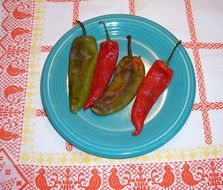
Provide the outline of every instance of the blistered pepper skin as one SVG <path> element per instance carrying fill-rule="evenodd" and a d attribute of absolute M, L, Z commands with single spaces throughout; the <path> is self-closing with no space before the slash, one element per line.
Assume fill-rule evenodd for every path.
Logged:
<path fill-rule="evenodd" d="M 106 26 L 104 22 L 98 22 L 102 24 L 103 24 L 106 31 L 106 33 L 107 39 L 100 44 L 100 51 L 99 51 L 97 64 L 95 69 L 91 88 L 88 99 L 84 107 L 84 111 L 85 110 L 92 106 L 94 102 L 98 100 L 103 94 L 107 87 L 111 79 L 115 69 L 118 57 L 119 51 L 119 45 L 117 41 L 114 41 L 110 39 Z"/>
<path fill-rule="evenodd" d="M 172 69 L 167 67 L 161 60 L 156 60 L 153 64 L 148 73 L 147 73 L 138 90 L 136 99 L 135 100 L 132 109 L 131 116 L 131 120 L 135 128 L 133 135 L 136 136 L 140 134 L 143 128 L 144 122 L 147 116 L 147 115 L 158 98 L 168 86 L 171 80 L 173 75 L 173 71 Z"/>
<path fill-rule="evenodd" d="M 143 63 L 140 57 L 136 56 L 129 55 L 123 57 L 118 64 L 111 82 L 104 94 L 93 104 L 92 108 L 91 108 L 94 113 L 98 115 L 107 115 L 116 112 L 120 110 L 128 104 L 135 97 L 138 88 L 145 75 L 145 68 Z"/>
<path fill-rule="evenodd" d="M 72 43 L 69 56 L 68 80 L 69 82 L 69 96 L 70 108 L 71 112 L 77 113 L 84 105 L 88 97 L 93 77 L 94 70 L 97 62 L 98 52 L 97 47 L 97 43 L 94 37 L 92 36 L 88 36 L 83 31 L 83 35 L 75 38 Z"/>
<path fill-rule="evenodd" d="M 174 71 L 170 68 L 168 67 L 171 60 L 177 47 L 181 44 L 181 41 L 178 41 L 171 52 L 169 57 L 166 61 L 160 60 L 155 60 L 142 82 L 138 90 L 137 95 L 132 108 L 131 115 L 131 120 L 135 128 L 134 133 L 133 131 L 132 135 L 136 136 L 140 134 L 144 126 L 144 122 L 148 114 L 158 98 L 166 89 L 170 83 L 173 76 Z"/>

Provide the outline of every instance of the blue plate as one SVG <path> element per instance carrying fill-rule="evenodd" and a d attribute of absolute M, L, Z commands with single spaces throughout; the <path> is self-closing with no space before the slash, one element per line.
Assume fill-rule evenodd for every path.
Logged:
<path fill-rule="evenodd" d="M 174 76 L 168 88 L 160 97 L 152 109 L 147 118 L 142 132 L 138 137 L 131 136 L 134 129 L 130 119 L 130 113 L 133 102 L 129 103 L 125 108 L 118 112 L 107 116 L 98 116 L 92 113 L 91 110 L 84 111 L 82 110 L 76 114 L 71 113 L 69 109 L 67 79 L 69 52 L 72 41 L 77 36 L 82 34 L 80 27 L 74 27 L 63 36 L 54 46 L 47 59 L 43 69 L 41 81 L 41 90 L 42 102 L 50 121 L 58 133 L 65 139 L 77 148 L 94 155 L 110 158 L 128 158 L 138 156 L 153 151 L 167 142 L 176 135 L 176 134 L 182 127 L 190 114 L 194 100 L 195 94 L 195 75 L 191 61 L 187 53 L 182 45 L 178 47 L 171 62 L 170 66 L 174 71 Z M 99 45 L 105 38 L 105 34 L 103 26 L 97 23 L 100 21 L 105 21 L 107 25 L 111 38 L 118 41 L 120 46 L 119 61 L 123 55 L 127 55 L 127 42 L 126 35 L 132 34 L 132 47 L 134 55 L 140 55 L 144 62 L 147 71 L 155 59 L 166 59 L 178 40 L 171 33 L 161 26 L 147 19 L 136 16 L 117 14 L 109 15 L 97 17 L 84 22 L 88 35 L 94 35 Z"/>

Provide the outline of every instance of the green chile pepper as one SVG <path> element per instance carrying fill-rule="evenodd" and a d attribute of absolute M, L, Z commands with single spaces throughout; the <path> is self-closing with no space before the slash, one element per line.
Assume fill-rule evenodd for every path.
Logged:
<path fill-rule="evenodd" d="M 112 80 L 110 84 L 102 96 L 93 104 L 92 108 L 91 108 L 94 113 L 98 115 L 107 115 L 116 112 L 120 110 L 128 104 L 135 96 L 137 92 L 138 88 L 142 81 L 145 75 L 145 68 L 143 63 L 140 57 L 138 56 L 134 56 L 132 55 L 131 44 L 131 36 L 129 35 L 127 36 L 128 42 L 128 55 L 123 57 L 118 64 L 117 68 L 116 69 Z"/>
<path fill-rule="evenodd" d="M 68 78 L 69 88 L 69 96 L 70 110 L 75 113 L 76 113 L 82 108 L 86 101 L 88 97 L 89 91 L 90 93 L 91 83 L 92 83 L 94 70 L 97 62 L 98 52 L 97 47 L 97 43 L 94 37 L 92 36 L 87 36 L 85 27 L 84 26 L 80 21 L 76 21 L 80 26 L 82 29 L 82 35 L 75 38 L 72 43 L 69 56 Z"/>

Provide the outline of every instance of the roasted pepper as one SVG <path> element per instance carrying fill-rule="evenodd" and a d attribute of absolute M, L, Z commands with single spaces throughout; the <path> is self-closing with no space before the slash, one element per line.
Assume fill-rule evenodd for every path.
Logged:
<path fill-rule="evenodd" d="M 171 59 L 176 49 L 181 43 L 181 41 L 178 41 L 178 42 L 173 49 L 169 57 L 166 61 L 160 60 L 155 60 L 155 61 L 149 70 L 142 82 L 138 90 L 137 95 L 132 108 L 131 115 L 131 120 L 135 128 L 133 135 L 136 136 L 142 131 L 145 119 L 147 115 L 158 98 L 162 93 L 168 86 L 171 80 L 173 75 L 173 71 L 172 69 L 168 67 Z"/>
<path fill-rule="evenodd" d="M 99 98 L 100 98 L 106 89 L 114 72 L 118 57 L 119 50 L 119 46 L 117 41 L 114 41 L 110 39 L 107 28 L 106 27 L 105 22 L 98 22 L 104 26 L 106 34 L 106 41 L 102 42 L 100 45 L 100 50 L 99 52 L 97 64 L 94 73 L 93 81 L 88 99 L 84 107 L 85 110 L 93 105 L 94 102 Z"/>
<path fill-rule="evenodd" d="M 110 84 L 102 96 L 93 104 L 92 109 L 93 112 L 99 115 L 105 115 L 113 113 L 118 111 L 127 105 L 135 96 L 138 88 L 145 75 L 145 70 L 144 65 L 140 57 L 138 56 L 133 56 L 132 54 L 131 43 L 131 36 L 129 35 L 127 36 L 128 42 L 128 55 L 123 57 L 118 64 L 118 65 L 114 73 L 114 75 Z"/>
<path fill-rule="evenodd" d="M 72 43 L 69 56 L 68 80 L 69 86 L 69 96 L 70 110 L 75 113 L 77 113 L 84 105 L 88 97 L 92 82 L 94 70 L 97 62 L 98 52 L 97 47 L 97 43 L 94 37 L 92 36 L 87 36 L 86 30 L 83 24 L 79 21 L 76 22 L 81 26 L 82 30 L 82 35 L 75 38 Z"/>

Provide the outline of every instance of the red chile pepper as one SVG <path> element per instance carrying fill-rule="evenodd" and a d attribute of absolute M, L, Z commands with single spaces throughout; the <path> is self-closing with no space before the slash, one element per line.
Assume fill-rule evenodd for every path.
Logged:
<path fill-rule="evenodd" d="M 132 108 L 131 115 L 131 119 L 133 124 L 135 128 L 135 130 L 132 134 L 136 137 L 142 131 L 145 119 L 147 115 L 158 98 L 167 87 L 169 84 L 172 78 L 173 74 L 173 70 L 170 68 L 168 66 L 173 55 L 178 46 L 182 43 L 179 40 L 173 49 L 167 61 L 159 60 L 155 60 L 155 61 L 145 77 L 142 82 L 138 90 L 137 95 Z"/>
<path fill-rule="evenodd" d="M 119 45 L 117 41 L 114 41 L 110 39 L 107 28 L 106 27 L 105 22 L 102 21 L 98 24 L 103 24 L 106 34 L 106 41 L 102 42 L 100 46 L 100 52 L 99 50 L 98 60 L 94 73 L 93 81 L 88 99 L 84 107 L 85 110 L 92 106 L 94 102 L 100 98 L 104 92 L 108 85 L 113 73 L 114 72 L 118 57 L 119 49 Z"/>

